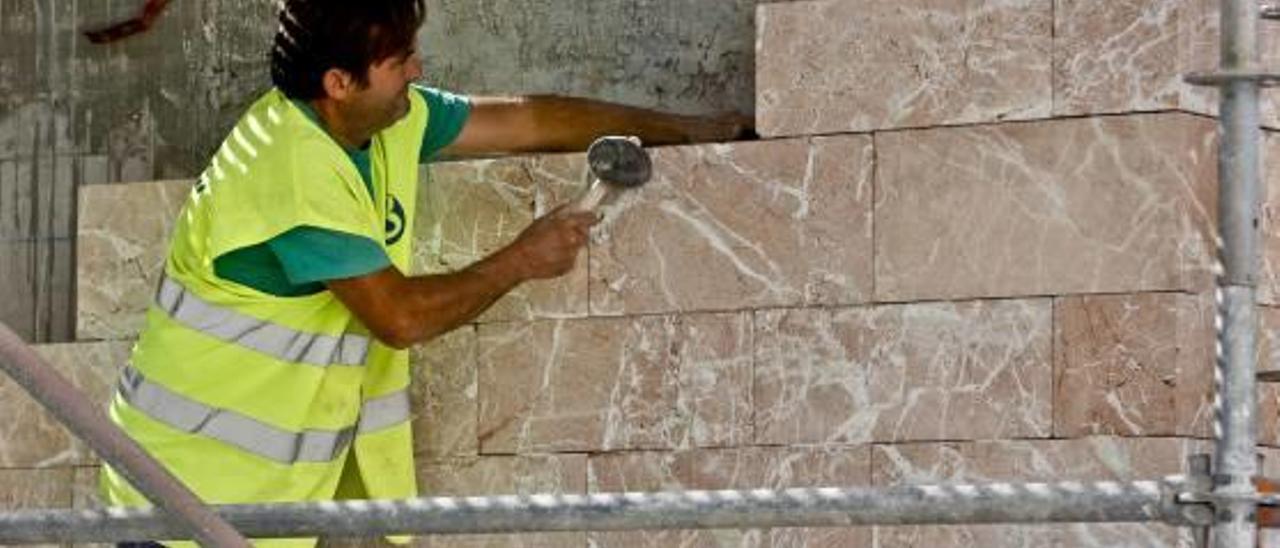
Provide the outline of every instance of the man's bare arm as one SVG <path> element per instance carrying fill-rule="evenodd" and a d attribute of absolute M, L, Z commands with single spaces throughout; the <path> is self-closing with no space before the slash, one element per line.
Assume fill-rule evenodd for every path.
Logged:
<path fill-rule="evenodd" d="M 581 98 L 554 96 L 529 96 L 511 98 L 473 97 L 471 113 L 458 138 L 441 152 L 447 156 L 465 156 L 504 153 L 582 151 L 598 136 L 623 134 L 639 136 L 646 145 L 656 145 L 731 140 L 742 136 L 752 128 L 752 121 L 747 117 L 734 113 L 711 117 L 679 115 Z"/>
<path fill-rule="evenodd" d="M 558 210 L 535 221 L 510 245 L 461 271 L 445 274 L 409 277 L 392 267 L 364 276 L 327 282 L 327 286 L 350 311 L 383 343 L 396 348 L 403 348 L 430 340 L 474 319 L 501 297 L 524 281 L 560 276 L 572 269 L 580 250 L 586 243 L 589 229 L 597 220 L 596 214 Z"/>

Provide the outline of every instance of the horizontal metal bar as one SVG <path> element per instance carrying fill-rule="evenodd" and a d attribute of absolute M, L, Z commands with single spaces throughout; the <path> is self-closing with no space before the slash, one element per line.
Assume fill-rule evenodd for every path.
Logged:
<path fill-rule="evenodd" d="M 1260 13 L 1261 18 L 1272 20 L 1280 20 L 1280 5 L 1274 4 L 1265 4 L 1261 6 Z"/>
<path fill-rule="evenodd" d="M 810 488 L 775 490 L 705 491 L 410 499 L 402 501 L 359 501 L 216 507 L 217 512 L 247 536 L 259 538 L 286 537 L 363 537 L 394 534 L 424 535 L 572 531 L 608 531 L 662 529 L 746 528 L 985 523 L 1103 522 L 1164 522 L 1182 526 L 1210 521 L 1208 505 L 1179 505 L 1173 501 L 1185 484 L 1179 477 L 1158 481 L 906 486 L 886 488 Z M 151 510 L 115 509 L 97 511 L 29 510 L 0 515 L 0 543 L 111 541 L 184 538 L 186 530 Z"/>
<path fill-rule="evenodd" d="M 1259 86 L 1268 87 L 1280 85 L 1280 73 L 1270 72 L 1263 70 L 1227 70 L 1229 71 L 1206 72 L 1194 72 L 1184 76 L 1184 81 L 1192 85 L 1205 86 L 1221 86 L 1243 80 L 1256 82 Z"/>

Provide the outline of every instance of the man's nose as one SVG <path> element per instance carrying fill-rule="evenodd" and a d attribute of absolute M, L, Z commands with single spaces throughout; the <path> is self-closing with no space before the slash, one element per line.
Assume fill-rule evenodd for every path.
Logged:
<path fill-rule="evenodd" d="M 414 81 L 421 79 L 423 76 L 424 72 L 422 60 L 416 54 L 405 64 L 406 68 L 406 72 L 405 76 L 407 80 Z"/>

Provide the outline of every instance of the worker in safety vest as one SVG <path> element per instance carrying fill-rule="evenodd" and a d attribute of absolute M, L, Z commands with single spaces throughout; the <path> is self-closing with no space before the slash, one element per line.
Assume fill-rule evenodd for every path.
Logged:
<path fill-rule="evenodd" d="M 247 109 L 195 183 L 174 228 L 163 275 L 142 332 L 110 406 L 110 418 L 206 502 L 214 504 L 314 501 L 357 497 L 399 499 L 417 496 L 412 454 L 407 346 L 428 341 L 473 319 L 504 294 L 525 281 L 559 276 L 571 270 L 597 218 L 594 213 L 558 210 L 534 221 L 509 245 L 461 271 L 439 275 L 409 276 L 420 164 L 439 157 L 534 151 L 580 151 L 601 134 L 634 134 L 649 144 L 729 139 L 745 129 L 740 116 L 689 117 L 564 97 L 469 98 L 413 84 L 424 75 L 415 37 L 426 13 L 421 0 L 288 0 L 283 3 L 271 56 L 272 88 Z M 147 501 L 112 467 L 104 467 L 100 482 L 108 505 L 143 506 Z M 310 546 L 315 539 L 260 542 Z"/>

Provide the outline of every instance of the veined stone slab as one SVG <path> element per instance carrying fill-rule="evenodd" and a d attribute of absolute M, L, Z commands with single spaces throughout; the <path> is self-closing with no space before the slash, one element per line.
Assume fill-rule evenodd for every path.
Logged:
<path fill-rule="evenodd" d="M 30 468 L 92 464 L 98 461 L 84 442 L 63 427 L 54 416 L 7 376 L 0 374 L 0 416 L 8 419 L 0 422 L 0 468 L 11 467 Z M 52 366 L 54 371 L 68 381 L 98 407 L 105 409 L 115 389 L 119 374 L 128 359 L 132 343 L 123 341 L 107 343 L 80 343 L 36 346 L 37 353 Z"/>
<path fill-rule="evenodd" d="M 601 226 L 591 248 L 591 311 L 603 315 L 737 309 L 776 306 L 855 304 L 869 301 L 871 294 L 871 257 L 872 143 L 865 135 L 664 148 L 654 150 L 655 179 L 636 193 L 623 197 Z"/>
<path fill-rule="evenodd" d="M 74 477 L 72 487 L 73 508 L 79 510 L 98 510 L 104 507 L 99 490 L 99 466 L 78 466 L 73 469 Z M 114 548 L 116 543 L 73 543 L 73 548 Z"/>
<path fill-rule="evenodd" d="M 481 453 L 513 453 L 721 446 L 731 446 L 750 442 L 751 317 L 744 313 L 628 318 L 615 318 L 481 325 L 479 340 L 479 435 Z"/>
<path fill-rule="evenodd" d="M 70 509 L 72 505 L 73 468 L 68 467 L 38 469 L 0 469 L 0 513 L 22 510 L 51 509 Z M 64 545 L 50 543 L 33 545 L 39 548 L 56 548 Z"/>
<path fill-rule="evenodd" d="M 897 305 L 831 310 L 806 309 L 757 312 L 756 321 L 755 424 L 758 444 L 824 443 L 1049 437 L 1051 413 L 1051 302 L 1046 299 L 1031 300 Z"/>
<path fill-rule="evenodd" d="M 1053 112 L 1055 116 L 1180 109 L 1212 115 L 1218 111 L 1218 94 L 1214 88 L 1193 86 L 1184 82 L 1182 77 L 1191 72 L 1217 71 L 1219 66 L 1219 0 L 1056 0 L 1053 4 Z M 1259 29 L 1260 66 L 1273 67 L 1280 63 L 1279 37 L 1264 24 Z M 1275 105 L 1268 94 L 1262 94 L 1263 123 L 1274 128 L 1280 121 Z"/>
<path fill-rule="evenodd" d="M 71 467 L 41 469 L 0 469 L 0 510 L 8 511 L 26 509 L 57 508 L 70 508 L 72 504 L 72 491 L 71 487 L 73 472 Z"/>
<path fill-rule="evenodd" d="M 481 457 L 418 467 L 419 492 L 423 496 L 467 496 L 528 495 L 543 493 L 568 494 L 586 494 L 587 459 L 586 455 L 541 455 L 512 457 L 500 456 Z M 586 534 L 581 532 L 542 534 L 454 536 L 426 537 L 415 539 L 415 546 L 435 548 L 560 548 L 586 545 Z"/>
<path fill-rule="evenodd" d="M 1181 81 L 1187 51 L 1193 32 L 1188 0 L 1056 0 L 1054 6 L 1054 115 L 1069 115 L 1177 108 L 1182 105 L 1182 95 L 1191 87 Z"/>
<path fill-rule="evenodd" d="M 98 509 L 105 506 L 102 499 L 99 487 L 99 477 L 102 465 L 96 466 L 78 466 L 73 469 L 74 476 L 73 491 L 73 507 L 77 509 Z"/>
<path fill-rule="evenodd" d="M 1074 437 L 1099 434 L 1135 436 L 1211 435 L 1214 353 L 1213 304 L 1211 295 L 1153 294 L 1061 297 L 1055 300 L 1055 328 L 1054 437 Z"/>
<path fill-rule="evenodd" d="M 869 486 L 870 452 L 866 445 L 799 448 L 755 448 L 602 454 L 589 458 L 588 489 L 591 493 L 639 491 L 700 490 L 847 486 Z M 779 528 L 775 529 L 592 533 L 590 546 L 601 548 L 612 547 L 730 546 L 749 548 L 777 546 L 836 547 L 868 546 L 870 539 L 870 528 Z"/>
<path fill-rule="evenodd" d="M 1213 121 L 1176 113 L 883 133 L 876 136 L 877 156 L 875 288 L 877 301 L 947 300 L 986 297 L 1207 289 L 1211 283 L 1211 228 L 1216 217 L 1216 135 Z"/>
<path fill-rule="evenodd" d="M 1270 448 L 1264 448 L 1259 451 L 1263 458 L 1262 466 L 1260 471 L 1261 475 L 1272 478 L 1280 477 L 1280 449 Z M 1280 544 L 1280 529 L 1267 528 L 1259 530 L 1259 546 L 1272 546 Z"/>
<path fill-rule="evenodd" d="M 411 370 L 414 377 L 411 383 L 415 456 L 421 462 L 435 462 L 454 457 L 471 456 L 478 454 L 477 430 L 477 393 L 476 332 L 474 326 L 466 326 L 445 335 L 425 345 L 420 345 L 411 349 Z"/>
<path fill-rule="evenodd" d="M 0 469 L 0 513 L 21 510 L 52 509 L 70 509 L 72 505 L 73 468 L 68 467 L 38 469 Z M 31 545 L 40 548 L 58 548 L 64 546 L 56 543 Z"/>
<path fill-rule="evenodd" d="M 1016 482 L 1155 480 L 1167 475 L 1184 473 L 1186 456 L 1209 449 L 1209 443 L 1170 438 L 1154 439 L 1097 437 L 1074 440 L 956 442 L 879 445 L 872 447 L 872 483 L 879 487 L 906 484 Z M 923 546 L 942 546 L 996 548 L 1050 546 L 1105 547 L 1192 547 L 1189 530 L 1154 524 L 1074 524 L 1069 525 L 1015 526 L 970 525 L 962 526 L 875 527 L 876 546 L 887 548 Z"/>
<path fill-rule="evenodd" d="M 1257 395 L 1258 408 L 1257 428 L 1258 444 L 1274 447 L 1280 446 L 1280 384 L 1273 382 L 1267 382 L 1258 384 Z"/>
<path fill-rule="evenodd" d="M 1051 109 L 1052 0 L 817 0 L 802 2 L 764 3 L 757 8 L 757 122 L 761 136 L 782 136 L 973 123 L 1048 117 Z"/>
<path fill-rule="evenodd" d="M 1220 0 L 1180 0 L 1186 4 L 1186 21 L 1182 27 L 1186 29 L 1181 54 L 1183 61 L 1182 72 L 1212 72 L 1220 69 Z M 1280 37 L 1273 23 L 1263 21 L 1258 25 L 1257 48 L 1259 56 L 1258 66 L 1273 72 L 1280 63 Z M 1216 116 L 1219 105 L 1219 94 L 1214 87 L 1183 87 L 1182 105 L 1184 109 Z M 1261 123 L 1268 127 L 1280 127 L 1280 110 L 1272 94 L 1263 92 L 1260 97 Z"/>
<path fill-rule="evenodd" d="M 78 301 L 77 340 L 114 340 L 134 338 L 145 324 L 145 312 L 153 297 L 161 276 L 168 247 L 168 238 L 175 219 L 191 190 L 192 182 L 188 180 L 85 186 L 80 190 L 79 237 L 77 248 L 77 291 Z"/>
<path fill-rule="evenodd" d="M 1259 265 L 1258 302 L 1268 305 L 1280 305 L 1280 132 L 1272 131 L 1264 131 L 1260 151 L 1263 165 L 1261 185 L 1261 227 L 1258 244 L 1261 249 L 1262 259 Z M 1274 368 L 1280 369 L 1280 365 L 1275 365 Z"/>
<path fill-rule="evenodd" d="M 1258 335 L 1259 349 L 1257 367 L 1258 371 L 1274 374 L 1280 370 L 1280 308 L 1268 306 L 1260 306 L 1257 311 L 1259 319 L 1259 331 Z M 1258 409 L 1258 439 L 1260 444 L 1280 447 L 1280 383 L 1272 382 L 1258 383 L 1257 395 Z M 1280 453 L 1275 454 L 1280 458 Z"/>
<path fill-rule="evenodd" d="M 585 186 L 586 167 L 584 154 L 534 156 L 434 164 L 422 177 L 415 230 L 415 268 L 434 273 L 460 270 L 509 244 L 535 218 L 566 202 Z M 587 314 L 587 254 L 584 250 L 575 269 L 562 278 L 527 282 L 501 299 L 480 318 L 480 322 L 520 320 L 550 317 L 579 317 Z"/>

